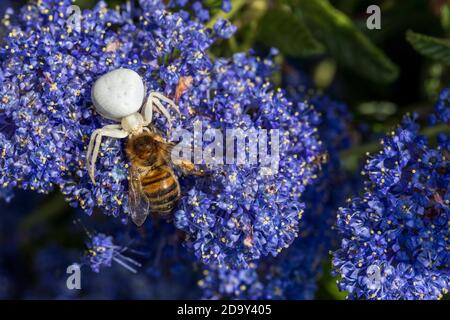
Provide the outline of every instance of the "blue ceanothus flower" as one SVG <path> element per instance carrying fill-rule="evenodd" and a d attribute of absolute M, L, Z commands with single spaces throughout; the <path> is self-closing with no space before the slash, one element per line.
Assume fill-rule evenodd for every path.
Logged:
<path fill-rule="evenodd" d="M 0 118 L 2 122 L 0 137 L 0 185 L 5 193 L 16 187 L 47 193 L 58 186 L 73 206 L 79 206 L 90 215 L 94 207 L 101 207 L 105 213 L 116 216 L 127 211 L 127 172 L 126 161 L 121 142 L 117 140 L 107 140 L 102 147 L 102 158 L 98 164 L 98 185 L 94 186 L 90 183 L 85 168 L 86 145 L 92 132 L 109 122 L 94 112 L 90 97 L 92 84 L 100 76 L 118 67 L 126 67 L 139 72 L 150 90 L 156 90 L 172 96 L 181 77 L 190 76 L 196 78 L 212 65 L 206 51 L 213 41 L 213 35 L 197 22 L 183 20 L 179 15 L 166 12 L 160 1 L 140 1 L 145 11 L 135 22 L 131 15 L 141 13 L 139 9 L 119 11 L 108 9 L 102 1 L 93 9 L 82 11 L 80 30 L 67 23 L 67 14 L 71 1 L 46 0 L 32 3 L 24 7 L 17 13 L 9 12 L 2 22 L 9 32 L 0 51 L 0 79 L 2 83 L 0 90 Z"/>
<path fill-rule="evenodd" d="M 132 256 L 143 264 L 137 269 L 138 273 L 131 273 L 129 269 L 122 266 L 118 263 L 114 263 L 110 266 L 102 265 L 99 274 L 88 265 L 81 264 L 81 290 L 68 290 L 66 283 L 68 275 L 66 271 L 68 266 L 73 265 L 73 261 L 79 253 L 70 248 L 54 244 L 43 247 L 37 249 L 33 257 L 33 264 L 29 266 L 30 270 L 22 270 L 18 268 L 14 271 L 7 274 L 4 290 L 6 294 L 5 298 L 46 299 L 198 299 L 200 295 L 199 290 L 195 288 L 197 277 L 191 260 L 182 260 L 190 256 L 187 252 L 183 252 L 184 258 L 178 253 L 184 249 L 170 243 L 171 239 L 163 236 L 158 232 L 157 237 L 152 237 L 152 240 L 157 240 L 152 248 L 154 254 L 147 256 Z M 24 286 L 20 286 L 20 280 L 27 277 L 27 272 L 33 271 L 34 281 Z M 16 251 L 15 256 L 9 257 L 10 261 L 20 258 Z M 113 241 L 120 242 L 115 236 Z M 0 281 L 2 281 L 2 274 L 0 270 Z M 14 292 L 13 294 L 6 292 L 6 290 Z"/>
<path fill-rule="evenodd" d="M 183 14 L 189 15 L 188 11 L 192 12 L 194 16 L 202 22 L 206 22 L 211 19 L 211 11 L 216 11 L 220 9 L 225 12 L 229 12 L 231 9 L 231 0 L 216 1 L 184 0 L 170 0 L 168 6 L 170 8 L 180 8 L 187 11 L 183 12 Z"/>
<path fill-rule="evenodd" d="M 91 184 L 85 166 L 86 147 L 92 132 L 110 122 L 94 112 L 90 96 L 92 84 L 100 76 L 119 67 L 131 68 L 141 75 L 148 89 L 161 92 L 177 101 L 183 116 L 177 123 L 188 130 L 199 119 L 212 128 L 256 128 L 281 130 L 281 157 L 279 174 L 267 177 L 258 176 L 258 168 L 230 166 L 215 170 L 205 177 L 181 179 L 183 197 L 176 218 L 176 225 L 187 233 L 187 243 L 203 262 L 224 265 L 246 265 L 250 261 L 266 255 L 275 255 L 290 245 L 298 233 L 298 226 L 303 207 L 300 197 L 306 187 L 314 178 L 318 166 L 314 160 L 321 155 L 311 108 L 304 104 L 295 109 L 281 91 L 274 91 L 267 79 L 273 62 L 236 54 L 232 60 L 220 59 L 213 63 L 206 52 L 217 37 L 229 36 L 230 31 L 220 20 L 215 32 L 180 13 L 168 13 L 160 1 L 140 0 L 140 8 L 111 10 L 101 1 L 94 9 L 83 11 L 79 27 L 67 23 L 70 1 L 45 0 L 29 4 L 17 13 L 9 12 L 3 22 L 9 32 L 0 51 L 1 72 L 0 117 L 3 122 L 0 138 L 0 183 L 3 195 L 10 197 L 10 191 L 15 187 L 47 193 L 58 187 L 72 206 L 78 206 L 89 214 L 97 207 L 107 214 L 115 216 L 128 213 L 127 181 L 128 165 L 121 140 L 105 138 L 96 170 L 97 185 Z M 164 119 L 156 114 L 154 125 L 166 132 Z"/>
<path fill-rule="evenodd" d="M 54 201 L 54 196 L 59 199 L 58 195 L 45 196 L 29 191 L 17 190 L 15 196 L 10 203 L 0 202 L 0 298 L 5 299 L 184 299 L 200 298 L 200 289 L 195 287 L 199 277 L 192 254 L 182 246 L 182 232 L 176 230 L 172 224 L 154 222 L 145 225 L 145 229 L 125 228 L 119 218 L 106 223 L 104 219 L 78 219 L 75 224 L 69 219 L 51 219 L 48 213 L 48 201 Z M 72 290 L 67 287 L 68 267 L 76 264 L 81 268 L 81 290 Z M 88 240 L 83 247 L 82 239 L 87 236 Z"/>
<path fill-rule="evenodd" d="M 447 129 L 450 124 L 450 88 L 445 88 L 441 93 L 438 101 L 435 107 L 434 113 L 431 115 L 429 121 L 432 126 L 438 125 L 442 126 L 446 126 Z M 450 141 L 449 136 L 447 132 L 440 132 L 437 137 L 438 143 L 442 149 L 446 150 L 450 150 Z"/>
<path fill-rule="evenodd" d="M 435 111 L 430 117 L 430 123 L 433 125 L 440 123 L 448 125 L 450 120 L 450 88 L 447 88 L 441 91 L 437 104 L 436 102 Z"/>
<path fill-rule="evenodd" d="M 414 117 L 406 117 L 399 128 L 394 131 L 382 140 L 382 150 L 369 158 L 363 172 L 366 179 L 364 194 L 349 201 L 348 205 L 340 210 L 336 225 L 342 236 L 341 246 L 334 254 L 333 264 L 336 273 L 340 275 L 339 288 L 348 292 L 348 297 L 354 299 L 440 299 L 449 289 L 450 274 L 449 225 L 450 218 L 449 165 L 448 134 L 444 135 L 436 148 L 420 133 Z M 438 118 L 448 113 L 448 104 L 441 99 L 437 105 Z M 441 97 L 446 100 L 447 95 L 445 91 Z"/>
<path fill-rule="evenodd" d="M 40 195 L 34 192 L 18 190 L 10 203 L 0 202 L 0 298 L 5 299 L 183 299 L 195 299 L 200 297 L 200 289 L 195 287 L 199 277 L 193 256 L 181 245 L 182 231 L 176 231 L 172 224 L 162 224 L 158 225 L 146 224 L 145 229 L 138 232 L 133 228 L 124 228 L 119 219 L 106 223 L 101 219 L 84 219 L 77 224 L 59 218 L 57 223 L 43 219 L 42 214 L 47 215 L 46 209 L 40 211 L 41 205 L 48 206 L 48 197 Z M 76 263 L 81 269 L 81 290 L 72 290 L 67 287 L 68 274 L 66 269 Z M 88 234 L 85 257 L 82 256 L 82 239 L 86 234 L 86 229 Z M 133 274 L 130 267 L 134 268 L 137 272 Z M 54 234 L 61 234 L 55 239 Z M 74 247 L 78 242 L 80 247 Z"/>
<path fill-rule="evenodd" d="M 88 273 L 90 282 L 98 283 L 117 282 L 113 280 L 115 275 L 123 278 L 132 292 L 127 293 L 121 288 L 124 284 L 109 284 L 115 298 L 164 298 L 168 299 L 185 298 L 199 298 L 200 294 L 195 285 L 199 277 L 196 271 L 198 269 L 192 255 L 182 245 L 183 233 L 175 230 L 174 224 L 160 223 L 156 222 L 148 223 L 137 233 L 133 230 L 126 231 L 120 224 L 108 227 L 108 231 L 115 236 L 97 232 L 89 235 L 89 239 L 86 245 L 87 249 L 84 257 L 79 263 L 85 273 L 85 266 L 96 274 Z M 82 295 L 83 299 L 87 294 L 101 296 L 109 293 L 100 290 L 95 293 L 95 285 L 90 285 Z M 90 225 L 100 229 L 105 229 L 100 226 Z"/>
<path fill-rule="evenodd" d="M 211 299 L 313 299 L 317 289 L 317 280 L 321 273 L 321 267 L 335 239 L 331 227 L 334 222 L 335 213 L 338 207 L 344 204 L 351 191 L 352 180 L 347 172 L 342 168 L 339 158 L 339 153 L 352 145 L 351 124 L 352 117 L 344 104 L 332 100 L 328 97 L 319 95 L 308 98 L 303 89 L 296 85 L 299 81 L 288 81 L 288 90 L 293 101 L 302 101 L 299 105 L 306 104 L 312 104 L 321 114 L 319 125 L 319 133 L 328 156 L 328 162 L 322 165 L 322 169 L 315 184 L 308 187 L 304 195 L 306 206 L 300 225 L 300 235 L 288 249 L 276 258 L 266 259 L 250 264 L 248 269 L 237 269 L 210 267 L 204 268 L 203 277 L 198 284 L 203 290 L 203 297 Z"/>
<path fill-rule="evenodd" d="M 226 165 L 212 170 L 211 177 L 194 179 L 193 183 L 183 185 L 186 193 L 175 216 L 176 225 L 188 234 L 187 244 L 193 248 L 196 254 L 204 263 L 222 266 L 248 267 L 250 262 L 264 256 L 275 256 L 290 245 L 299 234 L 299 223 L 305 207 L 301 197 L 307 187 L 316 177 L 322 152 L 321 144 L 318 140 L 316 123 L 318 118 L 312 106 L 306 103 L 294 104 L 287 99 L 282 90 L 273 90 L 268 79 L 274 68 L 271 58 L 261 59 L 243 54 L 235 54 L 231 60 L 219 58 L 215 63 L 207 87 L 208 95 L 204 94 L 203 87 L 192 87 L 180 101 L 180 105 L 189 102 L 197 108 L 191 112 L 199 114 L 196 120 L 201 118 L 204 127 L 219 128 L 223 131 L 230 128 L 280 130 L 280 160 L 278 173 L 270 175 L 261 175 L 260 166 L 249 163 L 241 165 Z"/>
<path fill-rule="evenodd" d="M 0 106 L 1 140 L 0 181 L 2 193 L 10 197 L 10 189 L 16 186 L 46 193 L 58 185 L 72 205 L 82 207 L 89 215 L 95 206 L 103 208 L 105 213 L 116 215 L 126 210 L 126 179 L 127 171 L 121 143 L 112 140 L 103 145 L 99 171 L 101 184 L 95 187 L 90 184 L 84 167 L 86 144 L 93 130 L 104 125 L 107 121 L 94 113 L 90 99 L 90 92 L 93 81 L 108 71 L 124 66 L 140 72 L 148 88 L 165 92 L 169 96 L 174 93 L 180 77 L 189 75 L 195 77 L 212 66 L 206 50 L 213 41 L 212 36 L 203 26 L 196 22 L 183 20 L 179 15 L 166 12 L 160 1 L 140 1 L 145 12 L 135 24 L 131 18 L 132 13 L 126 10 L 120 12 L 108 9 L 102 1 L 92 10 L 83 11 L 79 32 L 68 24 L 67 12 L 72 1 L 57 1 L 47 0 L 27 5 L 17 14 L 9 11 L 3 22 L 9 33 L 1 50 L 1 102 Z M 132 14 L 141 12 L 136 8 Z"/>

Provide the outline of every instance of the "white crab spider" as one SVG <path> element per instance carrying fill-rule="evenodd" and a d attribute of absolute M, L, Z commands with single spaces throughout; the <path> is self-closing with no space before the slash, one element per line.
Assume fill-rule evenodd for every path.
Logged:
<path fill-rule="evenodd" d="M 151 92 L 144 105 L 145 93 L 145 87 L 142 79 L 135 71 L 128 69 L 122 68 L 110 72 L 99 78 L 93 85 L 91 94 L 93 103 L 97 112 L 105 118 L 120 122 L 120 124 L 112 124 L 96 130 L 92 133 L 87 152 L 86 160 L 89 176 L 95 185 L 95 165 L 101 144 L 102 136 L 122 139 L 132 135 L 138 134 L 145 130 L 149 130 L 148 126 L 151 124 L 153 116 L 153 107 L 167 118 L 168 124 L 170 129 L 172 120 L 169 112 L 162 102 L 164 102 L 170 106 L 180 115 L 180 111 L 174 102 L 158 92 Z"/>

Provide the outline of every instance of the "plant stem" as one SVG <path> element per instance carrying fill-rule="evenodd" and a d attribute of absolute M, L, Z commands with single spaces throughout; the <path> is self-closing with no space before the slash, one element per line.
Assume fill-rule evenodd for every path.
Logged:
<path fill-rule="evenodd" d="M 225 13 L 224 12 L 220 12 L 214 15 L 206 25 L 207 28 L 213 28 L 214 25 L 217 20 L 221 17 L 222 17 L 227 20 L 231 20 L 234 16 L 247 2 L 247 0 L 233 0 L 232 3 L 232 8 L 229 12 Z"/>
<path fill-rule="evenodd" d="M 53 217 L 65 212 L 69 209 L 69 206 L 60 192 L 56 192 L 48 197 L 40 206 L 24 217 L 20 225 L 19 229 L 23 232 L 31 229 L 33 226 L 44 223 L 49 220 Z"/>

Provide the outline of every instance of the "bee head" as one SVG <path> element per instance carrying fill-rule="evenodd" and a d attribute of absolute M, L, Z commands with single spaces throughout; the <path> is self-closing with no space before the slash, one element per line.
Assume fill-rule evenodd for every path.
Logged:
<path fill-rule="evenodd" d="M 127 152 L 131 159 L 137 160 L 136 158 L 144 160 L 149 158 L 150 155 L 154 154 L 158 149 L 158 142 L 151 136 L 147 134 L 142 135 L 138 136 L 131 140 L 127 147 Z"/>

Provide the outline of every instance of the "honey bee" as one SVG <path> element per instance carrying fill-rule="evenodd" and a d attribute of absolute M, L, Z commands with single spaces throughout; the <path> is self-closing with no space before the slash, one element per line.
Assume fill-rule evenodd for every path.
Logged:
<path fill-rule="evenodd" d="M 171 151 L 175 143 L 170 143 L 164 140 L 162 136 L 156 132 L 144 131 L 143 133 L 130 137 L 127 143 L 126 152 L 131 164 L 129 171 L 129 202 L 130 214 L 133 221 L 137 226 L 141 226 L 150 212 L 159 214 L 164 216 L 168 216 L 176 205 L 181 195 L 180 187 L 178 179 L 174 171 L 174 167 L 178 167 L 183 173 L 188 174 L 202 175 L 202 172 L 195 170 L 193 163 L 187 160 L 178 160 L 175 162 L 171 160 Z"/>

